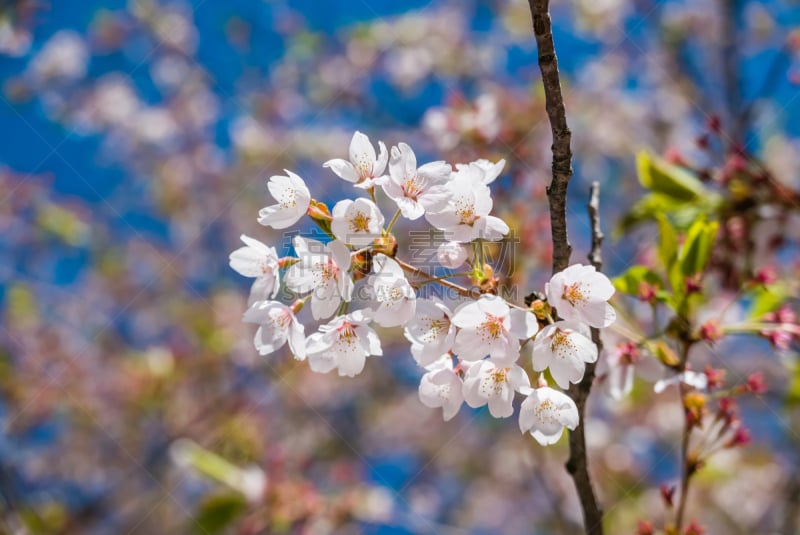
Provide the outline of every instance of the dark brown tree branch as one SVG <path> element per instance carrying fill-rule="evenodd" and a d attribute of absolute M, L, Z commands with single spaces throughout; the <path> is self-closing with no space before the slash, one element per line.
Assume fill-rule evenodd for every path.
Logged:
<path fill-rule="evenodd" d="M 566 209 L 567 187 L 572 174 L 571 133 L 567 123 L 551 26 L 549 11 L 549 0 L 529 0 L 538 51 L 538 62 L 542 76 L 546 103 L 546 110 L 550 124 L 553 139 L 552 148 L 553 157 L 552 168 L 552 181 L 547 191 L 550 207 L 551 228 L 553 244 L 553 272 L 560 272 L 568 266 L 571 250 L 567 234 Z"/>
<path fill-rule="evenodd" d="M 568 268 L 571 253 L 571 247 L 568 239 L 566 217 L 567 189 L 572 173 L 571 133 L 567 123 L 549 12 L 549 0 L 529 0 L 538 51 L 538 62 L 542 76 L 546 103 L 546 109 L 552 132 L 552 179 L 547 191 L 549 203 L 553 246 L 553 274 Z M 589 364 L 583 380 L 569 389 L 568 393 L 576 403 L 580 417 L 580 424 L 569 436 L 570 456 L 566 466 L 573 479 L 582 507 L 586 534 L 603 535 L 603 514 L 595 496 L 588 469 L 583 421 L 586 403 L 595 374 L 594 365 Z M 590 259 L 599 270 L 601 261 L 600 248 L 602 237 L 599 225 L 597 184 L 594 184 L 589 209 L 592 222 L 592 249 Z M 601 344 L 598 330 L 592 329 L 592 337 L 600 350 Z"/>

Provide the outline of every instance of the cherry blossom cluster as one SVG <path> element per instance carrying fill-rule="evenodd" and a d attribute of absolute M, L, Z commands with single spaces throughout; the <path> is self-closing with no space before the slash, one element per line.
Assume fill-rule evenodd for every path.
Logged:
<path fill-rule="evenodd" d="M 365 134 L 356 131 L 349 148 L 349 159 L 333 159 L 322 165 L 350 184 L 362 195 L 337 202 L 332 209 L 313 198 L 303 179 L 291 172 L 269 178 L 268 189 L 275 203 L 260 210 L 258 223 L 276 229 L 287 229 L 308 215 L 325 234 L 325 242 L 297 235 L 293 239 L 294 256 L 280 257 L 275 248 L 243 235 L 245 246 L 230 254 L 230 266 L 242 275 L 254 278 L 244 322 L 258 324 L 254 344 L 260 355 L 268 355 L 287 345 L 297 360 L 307 360 L 312 371 L 352 377 L 362 372 L 368 357 L 382 355 L 381 339 L 373 326 L 402 328 L 413 358 L 424 371 L 419 388 L 421 403 L 433 408 L 442 408 L 445 421 L 454 417 L 464 402 L 474 408 L 486 405 L 492 417 L 505 418 L 514 414 L 513 402 L 517 393 L 525 397 L 519 411 L 519 427 L 545 446 L 557 442 L 565 429 L 578 426 L 578 411 L 571 397 L 548 385 L 543 372 L 533 389 L 526 367 L 535 372 L 547 371 L 561 390 L 582 379 L 586 364 L 595 362 L 599 354 L 589 329 L 609 327 L 616 315 L 608 301 L 615 290 L 610 280 L 590 266 L 573 265 L 552 277 L 545 287 L 545 297 L 525 308 L 497 296 L 497 281 L 484 253 L 485 242 L 499 241 L 510 232 L 507 224 L 491 214 L 493 203 L 489 186 L 501 173 L 506 162 L 479 161 L 452 166 L 442 160 L 418 165 L 413 149 L 402 142 L 388 151 L 381 141 L 378 152 Z M 392 232 L 399 218 L 424 219 L 447 239 L 437 249 L 437 263 L 450 270 L 467 265 L 469 271 L 436 277 L 397 257 L 398 243 Z M 451 301 L 422 295 L 420 287 L 435 282 L 455 291 Z M 297 314 L 309 302 L 312 319 L 321 323 L 310 336 Z M 388 223 L 377 203 L 379 194 L 395 204 L 396 212 Z M 296 299 L 288 305 L 276 300 L 282 284 Z M 467 278 L 473 283 L 471 290 L 453 283 L 449 278 Z M 520 360 L 527 348 L 532 348 L 532 356 Z"/>

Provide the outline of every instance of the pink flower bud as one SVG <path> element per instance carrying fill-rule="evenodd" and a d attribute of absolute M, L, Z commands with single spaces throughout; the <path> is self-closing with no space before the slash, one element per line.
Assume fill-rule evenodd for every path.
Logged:
<path fill-rule="evenodd" d="M 701 526 L 694 520 L 685 528 L 684 535 L 702 535 L 706 533 L 706 529 Z"/>
<path fill-rule="evenodd" d="M 676 487 L 667 485 L 663 483 L 660 487 L 660 492 L 663 499 L 667 507 L 673 507 L 673 503 L 674 495 L 676 491 Z"/>
<path fill-rule="evenodd" d="M 767 390 L 767 386 L 765 382 L 763 374 L 759 372 L 749 375 L 746 384 L 748 390 L 756 394 L 764 394 Z"/>
<path fill-rule="evenodd" d="M 749 431 L 744 427 L 740 425 L 735 431 L 733 436 L 726 442 L 725 447 L 728 448 L 732 448 L 745 445 L 749 443 L 751 439 L 751 435 Z"/>
<path fill-rule="evenodd" d="M 756 273 L 755 280 L 758 284 L 767 285 L 773 284 L 777 281 L 778 275 L 777 270 L 772 266 L 767 266 L 762 268 Z"/>
<path fill-rule="evenodd" d="M 725 370 L 712 368 L 708 365 L 705 369 L 705 372 L 707 379 L 708 390 L 713 390 L 719 388 L 723 385 L 726 373 Z"/>
<path fill-rule="evenodd" d="M 724 336 L 724 333 L 720 327 L 718 320 L 712 319 L 703 324 L 700 328 L 700 332 L 699 333 L 702 339 L 712 344 L 713 344 L 719 340 Z"/>

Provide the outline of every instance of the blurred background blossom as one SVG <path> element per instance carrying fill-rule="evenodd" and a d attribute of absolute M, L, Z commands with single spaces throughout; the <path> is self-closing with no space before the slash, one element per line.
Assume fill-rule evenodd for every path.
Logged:
<path fill-rule="evenodd" d="M 581 521 L 572 485 L 563 468 L 566 448 L 539 449 L 510 422 L 492 420 L 484 410 L 464 411 L 448 424 L 418 401 L 416 388 L 420 375 L 400 334 L 355 380 L 313 374 L 283 353 L 259 358 L 251 344 L 254 327 L 240 323 L 249 284 L 228 268 L 227 255 L 243 232 L 288 251 L 289 239 L 256 224 L 256 211 L 269 203 L 265 179 L 287 167 L 303 176 L 317 197 L 336 202 L 347 194 L 319 163 L 343 154 L 355 128 L 389 144 L 410 142 L 423 160 L 507 159 L 506 173 L 497 181 L 495 211 L 514 227 L 519 241 L 508 277 L 521 298 L 549 276 L 549 220 L 544 191 L 550 175 L 550 141 L 527 3 L 522 0 L 301 1 L 127 0 L 73 2 L 10 0 L 0 3 L 0 195 L 0 423 L 0 518 L 7 533 L 575 533 Z M 794 1 L 573 0 L 553 3 L 552 12 L 576 159 L 569 216 L 576 261 L 588 250 L 588 223 L 584 208 L 590 181 L 601 181 L 604 224 L 610 232 L 642 191 L 634 177 L 635 155 L 642 147 L 714 169 L 730 156 L 708 136 L 710 122 L 758 156 L 781 186 L 797 192 L 800 98 L 800 11 Z M 767 341 L 715 346 L 706 357 L 744 377 L 756 369 L 767 376 L 770 392 L 741 407 L 753 444 L 719 455 L 694 487 L 693 499 L 711 533 L 795 533 L 800 500 L 798 373 L 796 346 L 776 357 Z M 669 391 L 652 394 L 653 373 L 637 368 L 630 396 L 618 401 L 598 390 L 590 402 L 590 461 L 612 533 L 634 533 L 637 520 L 661 515 L 659 485 L 675 478 L 681 417 Z M 783 218 L 765 218 L 753 231 L 765 248 L 753 261 L 779 263 L 784 276 L 797 277 L 798 214 L 789 203 Z M 625 240 L 609 240 L 605 257 L 611 275 L 652 254 L 652 228 L 637 226 Z"/>

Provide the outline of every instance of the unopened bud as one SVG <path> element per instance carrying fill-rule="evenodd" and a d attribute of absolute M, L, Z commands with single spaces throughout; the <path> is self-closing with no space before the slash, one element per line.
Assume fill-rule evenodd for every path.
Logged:
<path fill-rule="evenodd" d="M 391 257 L 395 257 L 398 247 L 397 239 L 391 234 L 380 237 L 373 242 L 372 249 L 374 253 L 381 253 Z"/>
<path fill-rule="evenodd" d="M 702 535 L 706 533 L 706 529 L 701 526 L 693 519 L 690 524 L 685 528 L 684 535 Z"/>
<path fill-rule="evenodd" d="M 530 303 L 529 308 L 534 315 L 540 320 L 544 321 L 546 319 L 551 316 L 552 310 L 550 306 L 547 302 L 540 299 L 538 299 Z"/>
<path fill-rule="evenodd" d="M 721 328 L 718 320 L 712 319 L 700 326 L 699 333 L 701 339 L 712 344 L 713 344 L 719 340 L 725 335 Z"/>
<path fill-rule="evenodd" d="M 660 491 L 662 498 L 665 503 L 667 507 L 673 507 L 673 503 L 674 495 L 676 491 L 676 487 L 667 485 L 663 483 L 660 487 Z"/>
<path fill-rule="evenodd" d="M 325 203 L 323 202 L 312 199 L 310 202 L 309 207 L 307 213 L 313 220 L 318 221 L 326 221 L 328 222 L 332 221 L 332 217 L 330 211 Z"/>

